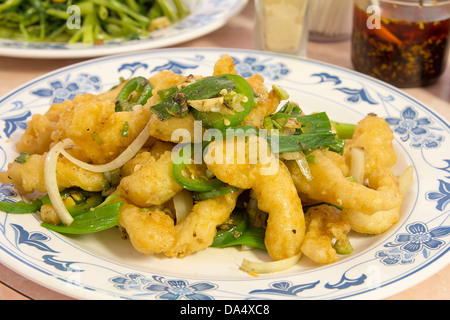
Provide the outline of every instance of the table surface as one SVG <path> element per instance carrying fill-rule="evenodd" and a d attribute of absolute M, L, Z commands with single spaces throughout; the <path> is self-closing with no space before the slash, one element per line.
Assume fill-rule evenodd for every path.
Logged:
<path fill-rule="evenodd" d="M 173 47 L 212 47 L 254 49 L 253 33 L 254 1 L 250 0 L 247 6 L 224 26 L 216 31 L 199 38 Z M 54 70 L 83 60 L 84 59 L 59 59 L 55 60 L 35 59 L 27 59 L 0 57 L 0 96 L 30 80 Z M 18 274 L 0 263 L 0 300 L 27 300 L 31 299 L 64 300 L 71 298 L 41 286 Z M 435 274 L 431 274 L 428 279 L 388 298 L 392 300 L 450 300 L 450 265 Z M 436 84 L 425 88 L 404 89 L 406 92 L 438 112 L 450 122 L 450 61 L 444 74 Z M 308 58 L 334 64 L 346 68 L 353 69 L 350 59 L 350 41 L 321 43 L 309 41 L 308 46 Z"/>

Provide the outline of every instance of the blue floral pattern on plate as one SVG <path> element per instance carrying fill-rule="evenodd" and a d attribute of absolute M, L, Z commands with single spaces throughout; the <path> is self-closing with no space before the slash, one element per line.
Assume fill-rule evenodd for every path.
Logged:
<path fill-rule="evenodd" d="M 436 209 L 440 211 L 444 211 L 449 203 L 450 203 L 450 183 L 448 183 L 444 181 L 439 179 L 439 192 L 434 191 L 426 193 L 426 199 L 429 200 L 433 201 L 437 201 Z"/>
<path fill-rule="evenodd" d="M 432 230 L 428 230 L 427 225 L 421 222 L 417 222 L 407 226 L 406 229 L 408 233 L 401 233 L 396 236 L 395 242 L 386 244 L 385 247 L 392 248 L 387 250 L 383 250 L 376 253 L 376 257 L 379 258 L 382 263 L 387 265 L 406 264 L 414 263 L 414 257 L 420 252 L 422 252 L 425 258 L 429 256 L 429 250 L 437 250 L 447 243 L 439 238 L 444 238 L 450 235 L 450 226 L 445 226 L 433 228 Z"/>
<path fill-rule="evenodd" d="M 60 103 L 64 101 L 74 99 L 77 94 L 81 94 L 90 92 L 94 93 L 98 91 L 101 87 L 101 85 L 99 77 L 95 75 L 91 75 L 84 73 L 77 76 L 72 80 L 69 79 L 53 81 L 49 83 L 49 87 L 37 89 L 31 93 L 40 97 L 47 97 L 51 98 L 51 103 Z"/>
<path fill-rule="evenodd" d="M 430 129 L 432 122 L 430 118 L 418 118 L 418 113 L 412 106 L 408 106 L 400 113 L 400 117 L 396 118 L 392 117 L 387 117 L 386 120 L 392 127 L 394 132 L 400 136 L 402 141 L 406 141 L 411 140 L 411 145 L 415 148 L 426 148 L 430 149 L 439 147 L 444 138 L 443 136 L 433 132 Z"/>
<path fill-rule="evenodd" d="M 9 141 L 14 140 L 22 133 L 31 114 L 44 112 L 52 102 L 61 102 L 83 92 L 100 92 L 117 84 L 119 78 L 151 74 L 166 68 L 181 74 L 210 74 L 214 63 L 224 53 L 230 54 L 235 62 L 238 73 L 247 77 L 257 74 L 263 75 L 268 85 L 275 82 L 288 90 L 292 100 L 300 102 L 306 112 L 325 110 L 336 121 L 356 122 L 366 114 L 372 112 L 384 117 L 393 129 L 401 167 L 405 168 L 410 162 L 415 168 L 415 182 L 407 194 L 400 222 L 383 235 L 355 240 L 361 249 L 332 266 L 305 267 L 302 263 L 286 272 L 254 278 L 238 270 L 242 257 L 254 258 L 251 252 L 223 251 L 218 255 L 215 248 L 181 259 L 165 259 L 161 257 L 141 257 L 113 230 L 90 236 L 81 244 L 77 239 L 54 233 L 40 227 L 38 218 L 32 215 L 15 215 L 0 213 L 0 261 L 34 278 L 47 279 L 49 287 L 59 290 L 79 298 L 140 299 L 340 299 L 356 297 L 389 296 L 409 283 L 411 277 L 422 279 L 427 276 L 427 265 L 447 265 L 450 233 L 448 204 L 450 200 L 450 161 L 447 155 L 450 125 L 425 106 L 391 87 L 380 82 L 334 66 L 267 53 L 228 49 L 169 49 L 135 53 L 85 62 L 70 68 L 58 70 L 16 90 L 0 100 L 0 127 L 1 131 L 0 142 L 3 168 L 18 155 Z M 11 186 L 1 185 L 0 199 L 16 202 L 22 198 Z"/>

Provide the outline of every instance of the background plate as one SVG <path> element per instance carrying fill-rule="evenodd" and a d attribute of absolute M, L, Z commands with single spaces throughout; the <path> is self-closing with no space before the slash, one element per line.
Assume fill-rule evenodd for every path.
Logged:
<path fill-rule="evenodd" d="M 38 219 L 31 215 L 13 215 L 0 212 L 0 262 L 19 273 L 42 285 L 72 297 L 84 299 L 342 299 L 350 298 L 373 299 L 388 297 L 422 281 L 447 265 L 450 235 L 449 212 L 450 193 L 449 124 L 429 108 L 397 89 L 372 78 L 341 68 L 319 62 L 260 52 L 230 49 L 165 49 L 95 59 L 54 71 L 22 86 L 0 99 L 0 168 L 4 169 L 17 155 L 13 145 L 19 138 L 32 114 L 45 112 L 51 103 L 73 98 L 76 94 L 86 92 L 99 93 L 107 90 L 119 81 L 119 77 L 147 76 L 164 69 L 185 74 L 210 75 L 216 59 L 227 52 L 234 58 L 238 72 L 245 77 L 258 73 L 265 77 L 267 87 L 275 82 L 289 91 L 292 100 L 298 102 L 305 112 L 326 111 L 333 120 L 356 123 L 371 111 L 386 119 L 394 131 L 394 145 L 399 159 L 394 169 L 398 175 L 410 164 L 414 165 L 414 183 L 407 193 L 400 222 L 383 234 L 369 237 L 352 233 L 353 253 L 332 265 L 317 265 L 304 257 L 297 266 L 287 271 L 255 278 L 239 270 L 242 259 L 267 260 L 267 255 L 261 251 L 240 251 L 234 248 L 220 249 L 211 248 L 182 259 L 169 259 L 159 255 L 144 256 L 136 252 L 128 241 L 123 241 L 116 229 L 95 234 L 82 236 L 64 236 L 40 227 Z M 21 198 L 10 185 L 0 185 L 0 200 L 17 201 Z"/>
<path fill-rule="evenodd" d="M 187 2 L 191 9 L 191 14 L 186 18 L 170 27 L 157 31 L 153 32 L 148 39 L 122 41 L 118 40 L 114 41 L 109 41 L 100 45 L 87 45 L 79 43 L 75 44 L 59 43 L 41 43 L 9 40 L 0 38 L 0 56 L 36 58 L 72 58 L 97 57 L 147 49 L 160 48 L 185 42 L 200 37 L 216 30 L 223 26 L 227 21 L 237 15 L 244 7 L 248 2 L 248 0 L 189 0 Z"/>

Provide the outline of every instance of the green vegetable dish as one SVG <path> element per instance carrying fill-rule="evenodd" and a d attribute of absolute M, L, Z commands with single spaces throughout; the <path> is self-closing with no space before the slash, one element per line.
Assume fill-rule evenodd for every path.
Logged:
<path fill-rule="evenodd" d="M 108 40 L 117 39 L 131 40 L 148 37 L 153 31 L 167 27 L 181 20 L 190 13 L 186 0 L 58 0 L 0 0 L 0 37 L 14 40 L 36 42 L 56 42 L 94 44 L 100 44 Z"/>

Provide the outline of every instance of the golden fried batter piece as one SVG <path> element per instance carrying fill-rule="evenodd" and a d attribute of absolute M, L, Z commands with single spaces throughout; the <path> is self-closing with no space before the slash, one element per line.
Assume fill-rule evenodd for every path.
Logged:
<path fill-rule="evenodd" d="M 169 87 L 181 85 L 187 81 L 187 77 L 176 73 L 172 71 L 168 70 L 164 70 L 157 73 L 148 79 L 151 84 L 152 84 L 154 88 L 152 92 L 153 92 L 153 96 L 148 100 L 146 106 L 150 106 L 155 104 L 159 102 L 159 98 L 158 93 L 159 90 L 169 88 Z"/>
<path fill-rule="evenodd" d="M 339 257 L 332 245 L 333 238 L 345 242 L 347 239 L 347 235 L 351 229 L 349 223 L 340 217 L 340 210 L 334 207 L 327 205 L 319 205 L 308 209 L 306 213 L 307 229 L 301 249 L 303 254 L 319 264 L 328 264 L 333 263 L 339 260 Z"/>
<path fill-rule="evenodd" d="M 146 147 L 141 149 L 136 155 L 122 166 L 121 171 L 121 176 L 125 177 L 130 175 L 139 169 L 148 162 L 154 161 L 159 159 L 164 153 L 168 151 L 172 152 L 172 150 L 175 145 L 171 143 L 157 140 L 150 148 Z"/>
<path fill-rule="evenodd" d="M 341 213 L 342 218 L 346 220 L 350 224 L 351 228 L 357 232 L 367 234 L 379 234 L 386 231 L 400 220 L 401 204 L 389 210 L 380 210 L 370 215 L 350 209 L 344 208 Z M 398 187 L 403 197 L 413 182 L 413 167 L 409 166 L 403 173 L 398 180 Z"/>
<path fill-rule="evenodd" d="M 168 151 L 171 152 L 175 146 L 175 144 L 168 142 L 157 140 L 156 141 L 151 147 L 150 150 L 151 155 L 157 160 L 164 154 Z"/>
<path fill-rule="evenodd" d="M 368 212 L 351 207 L 344 206 L 341 214 L 344 219 L 349 222 L 353 230 L 367 234 L 378 234 L 386 231 L 393 225 L 399 221 L 401 209 L 405 193 L 412 181 L 412 170 L 407 169 L 403 175 L 410 182 L 405 186 L 401 186 L 398 179 L 392 171 L 392 167 L 396 163 L 397 159 L 392 142 L 393 138 L 393 134 L 391 129 L 385 120 L 374 115 L 369 115 L 358 123 L 353 138 L 347 142 L 345 156 L 347 163 L 351 163 L 351 148 L 360 148 L 364 151 L 365 155 L 364 178 L 368 178 L 370 187 L 379 190 L 384 189 L 383 193 L 388 193 L 397 200 L 392 207 L 380 207 L 374 212 Z M 361 201 L 367 201 L 363 196 Z"/>
<path fill-rule="evenodd" d="M 177 143 L 181 142 L 181 139 L 172 139 L 172 133 L 177 129 L 184 129 L 188 131 L 193 138 L 194 134 L 194 123 L 195 119 L 191 113 L 186 117 L 174 117 L 166 120 L 162 120 L 156 115 L 152 114 L 150 118 L 148 130 L 151 136 L 163 141 L 171 141 Z M 189 81 L 188 77 L 180 75 L 168 70 L 164 70 L 152 76 L 149 80 L 154 87 L 152 96 L 147 103 L 146 106 L 150 106 L 158 103 L 160 99 L 158 95 L 159 90 L 168 88 L 172 86 L 181 86 Z"/>
<path fill-rule="evenodd" d="M 124 112 L 115 112 L 115 103 L 109 100 L 100 100 L 97 96 L 91 95 L 84 95 L 82 100 L 75 98 L 72 102 L 61 114 L 55 130 L 51 136 L 53 141 L 57 142 L 69 137 L 78 147 L 70 151 L 77 158 L 85 161 L 89 161 L 95 164 L 101 164 L 109 162 L 116 158 L 139 134 L 144 128 L 148 121 L 150 114 L 149 108 L 138 105 L 134 107 L 132 111 Z"/>
<path fill-rule="evenodd" d="M 227 55 L 229 54 L 224 54 L 217 60 L 214 66 L 213 76 L 216 76 L 224 74 L 237 74 L 235 67 L 234 61 L 231 56 Z"/>
<path fill-rule="evenodd" d="M 147 255 L 166 251 L 174 245 L 176 239 L 176 235 L 174 221 L 171 217 L 164 212 L 159 210 L 142 209 L 129 203 L 124 199 L 120 199 L 124 201 L 124 205 L 121 209 L 119 215 L 119 227 L 125 230 L 126 235 L 128 236 L 134 248 L 139 252 Z"/>
<path fill-rule="evenodd" d="M 388 230 L 391 226 L 399 222 L 401 207 L 399 206 L 389 210 L 378 211 L 371 215 L 362 213 L 355 210 L 349 209 L 343 209 L 341 213 L 342 218 L 346 220 L 354 231 L 365 234 L 380 234 Z"/>
<path fill-rule="evenodd" d="M 265 237 L 265 243 L 269 254 L 275 261 L 291 257 L 299 253 L 305 230 L 305 224 L 301 201 L 298 195 L 289 172 L 284 164 L 272 154 L 264 138 L 249 135 L 248 139 L 231 139 L 224 141 L 216 141 L 211 143 L 208 148 L 208 152 L 205 161 L 209 170 L 222 181 L 242 189 L 253 189 L 257 199 L 259 208 L 268 213 L 267 227 Z M 256 154 L 249 150 L 257 146 L 257 158 L 251 159 Z M 234 147 L 235 152 L 230 152 L 227 143 Z"/>
<path fill-rule="evenodd" d="M 169 142 L 178 143 L 182 142 L 185 143 L 194 141 L 195 131 L 195 119 L 191 112 L 185 117 L 173 117 L 169 119 L 163 120 L 159 119 L 159 117 L 153 114 L 152 115 L 149 122 L 149 132 L 151 136 L 155 138 L 160 140 Z M 182 129 L 179 132 L 184 134 L 187 133 L 190 134 L 186 137 L 175 134 L 174 135 L 174 131 L 178 129 Z M 199 134 L 202 134 L 203 130 L 202 128 Z"/>
<path fill-rule="evenodd" d="M 44 166 L 47 153 L 41 155 L 34 154 L 27 157 L 25 163 L 11 162 L 8 166 L 8 170 L 0 173 L 0 182 L 6 184 L 13 184 L 18 191 L 23 194 L 27 194 L 36 191 L 43 193 L 47 192 L 44 177 Z M 84 190 L 89 191 L 102 191 L 104 186 L 107 181 L 102 173 L 94 173 L 83 169 L 75 165 L 62 156 L 57 163 L 57 176 L 58 186 L 60 190 L 71 187 L 79 187 Z"/>
<path fill-rule="evenodd" d="M 269 92 L 267 88 L 264 84 L 264 80 L 262 76 L 255 74 L 245 80 L 247 80 L 257 95 L 257 104 L 255 107 L 242 123 L 244 125 L 251 125 L 259 128 L 263 128 L 263 121 L 265 117 L 275 112 L 281 100 L 278 94 L 273 90 Z M 213 76 L 217 76 L 223 74 L 237 74 L 234 61 L 229 55 L 225 54 L 215 63 Z"/>
<path fill-rule="evenodd" d="M 196 203 L 189 214 L 181 223 L 176 225 L 176 244 L 164 253 L 170 257 L 182 257 L 206 249 L 212 244 L 217 231 L 217 226 L 227 221 L 230 215 L 235 208 L 237 199 L 241 192 L 238 191 L 221 196 L 200 201 Z"/>
<path fill-rule="evenodd" d="M 374 170 L 382 168 L 392 168 L 398 160 L 392 144 L 393 138 L 393 133 L 388 123 L 383 119 L 374 115 L 368 115 L 357 124 L 352 140 L 346 140 L 346 145 L 344 155 L 347 165 L 350 166 L 351 160 L 351 148 L 361 148 L 366 153 L 365 166 L 365 178 L 367 178 Z"/>
<path fill-rule="evenodd" d="M 52 142 L 51 136 L 52 132 L 56 129 L 56 125 L 59 120 L 60 114 L 73 102 L 69 101 L 66 101 L 62 103 L 53 103 L 45 114 L 34 114 L 29 122 L 27 122 L 27 127 L 24 133 L 16 144 L 16 148 L 20 153 L 25 152 L 33 154 L 42 154 L 45 152 L 49 151 Z M 85 101 L 90 99 L 91 95 L 82 95 L 74 98 L 74 100 L 80 101 Z"/>
<path fill-rule="evenodd" d="M 241 125 L 247 125 L 254 126 L 258 128 L 263 128 L 263 124 L 264 118 L 274 113 L 277 109 L 281 101 L 280 96 L 273 90 L 269 91 L 264 84 L 264 79 L 259 75 L 256 74 L 247 79 L 247 80 L 255 92 L 257 96 L 257 104 L 250 113 L 244 120 Z"/>
<path fill-rule="evenodd" d="M 174 195 L 183 189 L 174 179 L 172 175 L 172 160 L 170 151 L 166 151 L 156 160 L 149 152 L 144 152 L 138 155 L 138 161 L 131 162 L 134 164 L 133 172 L 121 179 L 119 186 L 122 196 L 126 198 L 133 203 L 142 207 L 147 207 L 151 205 L 160 205 L 171 199 Z M 129 165 L 125 165 L 127 173 L 131 171 Z"/>
<path fill-rule="evenodd" d="M 66 109 L 75 104 L 81 104 L 90 101 L 94 96 L 97 101 L 110 101 L 114 102 L 118 94 L 127 81 L 125 81 L 114 88 L 110 90 L 95 96 L 91 94 L 84 94 L 78 95 L 72 100 L 68 100 L 61 103 L 53 103 L 47 111 L 43 114 L 34 114 L 29 122 L 27 122 L 27 127 L 24 133 L 16 144 L 16 148 L 20 153 L 25 152 L 33 154 L 42 154 L 50 149 L 52 144 L 55 142 L 52 138 L 52 134 L 57 128 L 57 124 L 60 119 L 60 116 Z"/>
<path fill-rule="evenodd" d="M 281 101 L 281 99 L 277 93 L 273 90 L 269 91 L 264 84 L 264 79 L 261 75 L 253 74 L 250 78 L 246 79 L 247 81 L 255 92 L 257 96 L 257 103 L 255 107 L 245 119 L 242 124 L 254 126 L 258 128 L 263 128 L 263 124 L 264 118 L 276 111 Z M 228 55 L 223 55 L 216 63 L 214 66 L 214 76 L 225 74 L 236 74 L 236 71 L 233 58 Z"/>
<path fill-rule="evenodd" d="M 395 177 L 392 173 L 384 171 L 376 171 L 371 174 L 370 179 L 370 188 L 358 183 L 348 180 L 343 174 L 341 169 L 320 150 L 316 150 L 310 154 L 315 157 L 315 163 L 310 163 L 309 165 L 313 179 L 309 180 L 301 173 L 296 163 L 292 161 L 287 161 L 286 164 L 290 171 L 295 185 L 298 191 L 319 202 L 325 202 L 363 212 L 370 214 L 380 210 L 389 210 L 400 205 L 403 199 L 398 189 L 398 184 Z"/>

